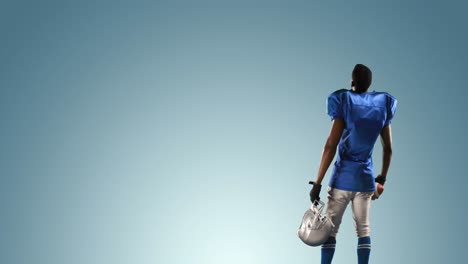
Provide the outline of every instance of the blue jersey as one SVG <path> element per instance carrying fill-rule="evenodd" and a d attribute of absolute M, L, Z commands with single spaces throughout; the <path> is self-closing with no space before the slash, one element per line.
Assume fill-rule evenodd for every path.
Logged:
<path fill-rule="evenodd" d="M 329 184 L 330 187 L 349 191 L 364 192 L 375 191 L 375 187 L 373 171 L 372 156 L 373 147 L 383 127 L 390 124 L 395 112 L 397 104 L 397 100 L 392 96 L 385 92 L 374 92 L 357 93 L 351 90 L 341 89 L 331 94 L 327 100 L 327 107 L 328 115 L 333 119 L 338 118 L 344 120 L 345 126 L 338 147 L 338 153 Z"/>

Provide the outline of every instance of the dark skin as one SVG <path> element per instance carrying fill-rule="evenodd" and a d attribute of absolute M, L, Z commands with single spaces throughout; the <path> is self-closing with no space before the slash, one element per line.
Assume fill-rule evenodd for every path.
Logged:
<path fill-rule="evenodd" d="M 321 185 L 324 176 L 335 156 L 336 150 L 341 137 L 343 131 L 345 127 L 345 122 L 341 119 L 334 119 L 333 121 L 331 130 L 324 147 L 321 160 L 319 169 L 315 183 Z M 392 155 L 392 142 L 391 125 L 387 125 L 381 130 L 380 135 L 382 145 L 383 149 L 383 154 L 382 167 L 380 175 L 385 178 L 386 178 L 390 164 Z"/>
<path fill-rule="evenodd" d="M 382 177 L 386 178 L 387 174 L 390 164 L 392 156 L 392 140 L 391 125 L 386 125 L 382 130 L 380 134 L 381 138 L 381 141 L 383 149 L 383 155 L 381 175 Z"/>
<path fill-rule="evenodd" d="M 326 141 L 322 154 L 322 156 L 318 173 L 315 183 L 320 185 L 325 175 L 325 174 L 334 158 L 338 144 L 345 126 L 345 123 L 343 119 L 334 119 L 332 125 L 330 133 Z"/>

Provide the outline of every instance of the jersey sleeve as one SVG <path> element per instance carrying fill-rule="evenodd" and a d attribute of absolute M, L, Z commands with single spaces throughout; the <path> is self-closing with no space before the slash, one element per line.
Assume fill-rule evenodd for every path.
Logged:
<path fill-rule="evenodd" d="M 343 103 L 342 101 L 341 90 L 338 91 L 333 93 L 327 98 L 327 113 L 331 118 L 331 120 L 338 119 L 344 119 Z"/>
<path fill-rule="evenodd" d="M 395 114 L 397 106 L 397 101 L 394 97 L 390 96 L 388 96 L 387 101 L 387 117 L 385 121 L 385 126 L 391 124 L 391 122 Z"/>

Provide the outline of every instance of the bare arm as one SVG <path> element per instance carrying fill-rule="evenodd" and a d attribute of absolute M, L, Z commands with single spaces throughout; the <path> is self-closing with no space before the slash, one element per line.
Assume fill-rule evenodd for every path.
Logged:
<path fill-rule="evenodd" d="M 381 138 L 381 141 L 383 149 L 382 153 L 383 155 L 381 175 L 384 178 L 386 178 L 387 174 L 390 164 L 392 156 L 392 141 L 391 126 L 387 124 L 382 130 L 380 134 Z"/>
<path fill-rule="evenodd" d="M 338 144 L 345 126 L 344 120 L 340 119 L 334 119 L 331 130 L 324 147 L 317 177 L 315 182 L 320 185 L 325 175 L 325 174 L 334 158 Z"/>

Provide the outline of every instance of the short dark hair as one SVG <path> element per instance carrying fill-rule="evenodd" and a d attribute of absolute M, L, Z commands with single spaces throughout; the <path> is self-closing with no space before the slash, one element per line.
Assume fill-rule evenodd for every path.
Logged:
<path fill-rule="evenodd" d="M 370 69 L 366 66 L 362 64 L 356 64 L 352 72 L 352 78 L 356 92 L 366 92 L 367 90 L 370 86 L 372 82 L 372 73 Z"/>

